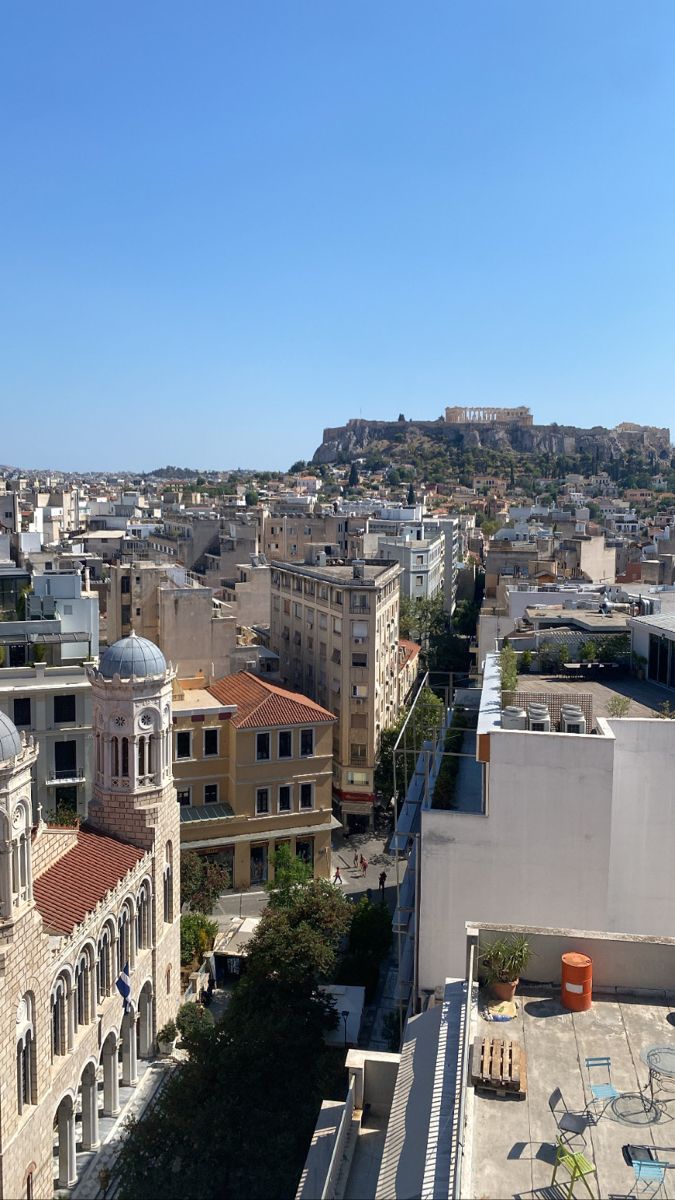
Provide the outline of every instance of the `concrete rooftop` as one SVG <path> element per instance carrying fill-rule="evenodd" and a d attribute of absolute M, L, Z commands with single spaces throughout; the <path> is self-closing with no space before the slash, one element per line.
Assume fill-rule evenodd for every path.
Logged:
<path fill-rule="evenodd" d="M 563 694 L 570 697 L 576 693 L 592 694 L 594 718 L 610 716 L 607 704 L 614 695 L 626 696 L 632 701 L 627 717 L 651 718 L 659 711 L 660 705 L 667 701 L 673 702 L 672 690 L 618 672 L 616 680 L 610 675 L 606 683 L 585 678 L 581 673 L 579 677 L 544 674 L 519 674 L 517 692 L 546 692 Z"/>
<path fill-rule="evenodd" d="M 552 1092 L 558 1087 L 570 1112 L 585 1113 L 591 1097 L 584 1061 L 586 1057 L 610 1055 L 612 1083 L 622 1095 L 633 1097 L 615 1108 L 609 1104 L 597 1121 L 591 1120 L 582 1136 L 574 1138 L 571 1148 L 581 1150 L 597 1167 L 597 1178 L 589 1177 L 595 1196 L 626 1197 L 634 1185 L 633 1170 L 623 1161 L 622 1146 L 629 1143 L 654 1146 L 660 1159 L 673 1162 L 660 1195 L 675 1198 L 675 1093 L 655 1092 L 657 1103 L 647 1122 L 638 1093 L 647 1083 L 648 1072 L 639 1055 L 652 1045 L 675 1045 L 675 1028 L 671 1020 L 675 993 L 656 993 L 647 1000 L 620 994 L 596 1000 L 589 1012 L 573 1014 L 560 1007 L 558 990 L 534 989 L 528 994 L 517 997 L 518 1015 L 512 1022 L 488 1022 L 480 1015 L 484 1005 L 482 994 L 472 1019 L 471 1041 L 485 1037 L 514 1038 L 527 1053 L 527 1097 L 523 1101 L 475 1091 L 471 1085 L 467 1091 L 467 1147 L 470 1153 L 464 1165 L 461 1194 L 474 1200 L 492 1200 L 496 1197 L 535 1198 L 566 1194 L 569 1177 L 559 1170 L 555 1193 L 550 1190 L 555 1152 L 556 1124 L 547 1103 Z M 579 1183 L 574 1194 L 587 1194 Z"/>

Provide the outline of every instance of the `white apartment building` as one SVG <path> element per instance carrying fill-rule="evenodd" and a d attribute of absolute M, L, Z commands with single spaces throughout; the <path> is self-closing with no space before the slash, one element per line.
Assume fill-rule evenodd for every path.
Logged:
<path fill-rule="evenodd" d="M 404 536 L 396 537 L 382 536 L 378 538 L 378 557 L 397 562 L 401 568 L 400 583 L 400 594 L 409 599 L 432 599 L 443 590 L 444 580 L 445 538 L 441 533 L 433 535 L 430 530 L 426 537 L 421 526 L 415 532 L 415 536 Z"/>
<path fill-rule="evenodd" d="M 93 786 L 92 702 L 90 681 L 83 665 L 48 666 L 41 662 L 32 667 L 5 668 L 0 673 L 0 712 L 10 719 L 19 732 L 39 740 L 40 752 L 33 770 L 34 820 L 38 817 L 37 806 L 41 807 L 44 816 L 54 812 L 75 811 L 81 818 L 85 817 Z"/>
<path fill-rule="evenodd" d="M 279 654 L 281 681 L 318 701 L 336 715 L 333 748 L 333 792 L 343 820 L 351 829 L 373 824 L 374 771 L 381 732 L 394 724 L 398 714 L 398 674 L 399 564 L 358 561 L 348 566 L 277 563 L 272 565 L 271 649 Z"/>
<path fill-rule="evenodd" d="M 672 785 L 672 764 L 675 753 L 675 723 L 656 718 L 595 718 L 595 732 L 559 732 L 553 720 L 550 731 L 508 727 L 511 722 L 501 709 L 498 655 L 487 656 L 476 743 L 477 770 L 482 776 L 482 801 L 475 812 L 463 805 L 460 770 L 456 810 L 439 810 L 425 805 L 421 814 L 419 988 L 435 988 L 450 975 L 462 975 L 465 951 L 465 923 L 499 918 L 505 925 L 528 925 L 670 937 L 675 899 L 675 876 L 670 868 L 675 852 L 675 796 Z M 528 726 L 527 714 L 516 722 Z"/>

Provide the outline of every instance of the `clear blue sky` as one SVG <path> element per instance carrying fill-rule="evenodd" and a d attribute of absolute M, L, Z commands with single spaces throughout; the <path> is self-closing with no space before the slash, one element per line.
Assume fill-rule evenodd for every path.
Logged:
<path fill-rule="evenodd" d="M 324 427 L 355 417 L 437 417 L 447 403 L 530 404 L 538 421 L 612 424 L 627 419 L 669 425 L 675 379 L 675 3 L 656 0 L 642 6 L 620 0 L 510 1 L 251 0 L 179 3 L 6 0 L 0 7 L 0 462 L 82 469 L 164 465 L 284 467 L 314 451 Z"/>

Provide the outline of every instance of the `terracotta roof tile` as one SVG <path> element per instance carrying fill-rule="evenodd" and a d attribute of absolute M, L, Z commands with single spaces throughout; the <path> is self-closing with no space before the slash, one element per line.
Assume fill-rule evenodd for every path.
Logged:
<path fill-rule="evenodd" d="M 248 672 L 244 671 L 226 676 L 212 684 L 207 690 L 223 704 L 238 706 L 231 719 L 235 728 L 266 728 L 270 727 L 333 722 L 335 718 L 333 714 L 305 696 L 285 689 L 262 680 Z"/>
<path fill-rule="evenodd" d="M 143 850 L 87 827 L 81 827 L 78 831 L 76 844 L 34 881 L 33 888 L 35 902 L 49 932 L 64 934 L 70 933 L 144 856 Z"/>

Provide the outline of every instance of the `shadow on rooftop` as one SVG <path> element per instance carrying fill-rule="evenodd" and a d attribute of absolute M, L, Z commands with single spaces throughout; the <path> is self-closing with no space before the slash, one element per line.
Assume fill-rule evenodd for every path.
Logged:
<path fill-rule="evenodd" d="M 511 1148 L 507 1156 L 508 1160 L 533 1161 L 540 1161 L 548 1163 L 552 1168 L 555 1164 L 556 1152 L 555 1145 L 545 1142 L 516 1142 Z M 529 1147 L 531 1152 L 526 1153 Z"/>
<path fill-rule="evenodd" d="M 568 1010 L 563 1007 L 557 999 L 551 997 L 538 1000 L 531 1000 L 524 1004 L 524 1010 L 529 1016 L 539 1018 L 544 1018 L 563 1015 L 569 1015 Z"/>

